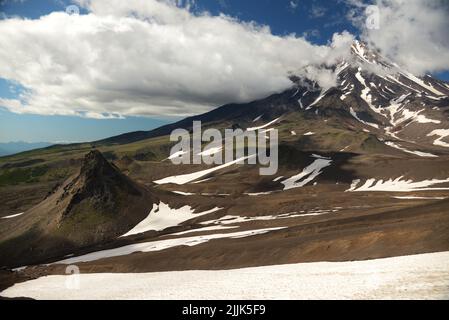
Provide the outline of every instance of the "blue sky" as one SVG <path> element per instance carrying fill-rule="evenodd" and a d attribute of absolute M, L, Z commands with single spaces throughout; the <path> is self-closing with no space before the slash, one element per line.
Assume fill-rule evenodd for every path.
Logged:
<path fill-rule="evenodd" d="M 327 44 L 334 33 L 347 30 L 356 36 L 358 31 L 345 18 L 348 8 L 343 1 L 315 0 L 306 1 L 284 0 L 196 0 L 194 10 L 198 12 L 207 11 L 214 15 L 224 13 L 243 21 L 252 21 L 269 26 L 273 34 L 283 36 L 294 33 L 300 36 L 304 35 L 313 44 Z M 107 137 L 126 132 L 140 130 L 148 130 L 181 118 L 172 115 L 168 117 L 161 116 L 155 117 L 126 117 L 122 119 L 89 119 L 71 116 L 51 116 L 27 114 L 18 114 L 10 112 L 5 109 L 0 109 L 0 142 L 17 141 L 21 140 L 30 142 L 47 141 L 52 142 L 71 141 L 90 141 Z M 0 11 L 3 17 L 18 16 L 32 19 L 36 19 L 55 11 L 64 11 L 71 1 L 55 0 L 24 1 L 14 0 L 0 0 Z M 0 98 L 13 99 L 17 98 L 23 89 L 20 85 L 0 78 Z M 449 80 L 449 72 L 444 72 L 437 75 L 440 79 Z"/>
<path fill-rule="evenodd" d="M 146 130 L 160 126 L 168 123 L 168 120 L 153 119 L 145 117 L 127 117 L 125 120 L 121 119 L 116 119 L 100 120 L 77 117 L 59 116 L 50 116 L 26 114 L 17 114 L 4 110 L 0 109 L 0 136 L 3 138 L 1 142 L 23 141 L 30 142 L 40 142 L 61 143 L 84 142 L 94 141 L 120 134 L 138 130 Z"/>
<path fill-rule="evenodd" d="M 356 34 L 357 30 L 344 18 L 348 8 L 341 0 L 309 0 L 305 1 L 295 0 L 195 0 L 195 12 L 207 11 L 214 15 L 224 13 L 244 21 L 252 21 L 269 26 L 274 34 L 282 35 L 293 33 L 300 35 L 304 33 L 318 30 L 320 34 L 315 33 L 310 39 L 317 43 L 326 43 L 335 32 L 346 30 Z M 55 11 L 63 11 L 73 2 L 65 0 L 41 0 L 37 1 L 25 0 L 3 0 L 3 4 L 0 10 L 7 15 L 15 15 L 34 19 Z M 86 13 L 82 9 L 81 13 Z"/>

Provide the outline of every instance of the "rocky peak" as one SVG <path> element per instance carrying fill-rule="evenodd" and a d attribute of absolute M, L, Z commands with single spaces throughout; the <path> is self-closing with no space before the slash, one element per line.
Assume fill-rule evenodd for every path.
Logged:
<path fill-rule="evenodd" d="M 80 174 L 88 177 L 97 178 L 101 177 L 114 175 L 118 175 L 119 173 L 115 167 L 106 160 L 99 150 L 93 150 L 86 154 L 81 167 Z"/>
<path fill-rule="evenodd" d="M 71 200 L 65 211 L 64 216 L 69 215 L 77 205 L 83 202 L 101 211 L 115 211 L 119 205 L 119 200 L 127 195 L 133 195 L 140 196 L 141 193 L 136 185 L 128 177 L 121 173 L 117 167 L 107 161 L 101 153 L 97 150 L 93 150 L 85 155 L 80 171 L 78 176 L 65 186 L 63 197 L 71 196 Z"/>

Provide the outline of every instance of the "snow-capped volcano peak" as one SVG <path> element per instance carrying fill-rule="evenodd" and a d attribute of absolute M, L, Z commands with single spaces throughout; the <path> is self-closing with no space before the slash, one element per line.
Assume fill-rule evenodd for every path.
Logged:
<path fill-rule="evenodd" d="M 397 66 L 386 58 L 381 55 L 378 51 L 371 48 L 365 43 L 355 39 L 351 47 L 351 53 L 356 63 L 361 64 L 375 65 L 383 69 L 389 70 L 385 72 L 392 72 L 393 69 L 397 68 Z"/>
<path fill-rule="evenodd" d="M 377 57 L 372 51 L 368 50 L 368 49 L 366 44 L 357 40 L 355 40 L 351 47 L 351 53 L 361 61 L 364 62 L 371 63 L 375 63 L 375 58 Z"/>
<path fill-rule="evenodd" d="M 413 93 L 442 97 L 449 95 L 448 84 L 438 80 L 428 75 L 421 77 L 417 75 L 414 75 L 403 68 L 393 61 L 381 55 L 381 53 L 371 48 L 365 43 L 356 39 L 351 46 L 351 52 L 354 59 L 352 63 L 359 71 L 363 70 L 364 71 L 376 75 L 381 78 L 399 85 Z"/>
<path fill-rule="evenodd" d="M 312 90 L 301 85 L 306 80 L 296 81 L 298 88 L 294 96 L 298 101 L 301 111 L 318 115 L 338 112 L 340 117 L 344 111 L 367 132 L 375 133 L 378 138 L 392 146 L 397 146 L 390 140 L 432 146 L 442 146 L 431 134 L 437 130 L 443 130 L 449 128 L 448 116 L 449 110 L 449 84 L 427 75 L 423 77 L 408 72 L 376 50 L 371 49 L 366 43 L 355 40 L 351 47 L 351 59 L 341 62 L 333 68 L 337 78 L 337 85 L 331 88 Z"/>

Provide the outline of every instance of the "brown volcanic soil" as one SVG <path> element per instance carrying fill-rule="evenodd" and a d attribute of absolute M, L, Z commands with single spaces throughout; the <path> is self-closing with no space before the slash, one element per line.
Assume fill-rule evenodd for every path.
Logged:
<path fill-rule="evenodd" d="M 44 200 L 47 195 L 52 189 L 56 183 L 36 183 L 38 184 L 22 185 L 17 185 L 4 187 L 0 187 L 0 217 L 5 216 L 16 214 L 27 211 L 40 202 Z"/>
<path fill-rule="evenodd" d="M 220 206 L 223 210 L 187 222 L 179 226 L 159 232 L 151 232 L 122 239 L 113 236 L 107 242 L 92 246 L 72 247 L 70 252 L 77 256 L 91 252 L 123 246 L 128 244 L 211 234 L 212 232 L 199 232 L 178 236 L 171 235 L 172 233 L 196 229 L 203 226 L 198 223 L 221 218 L 227 215 L 250 217 L 318 210 L 339 210 L 324 215 L 238 223 L 239 228 L 215 232 L 222 233 L 268 228 L 283 227 L 287 228 L 261 235 L 237 239 L 216 239 L 194 247 L 180 246 L 157 252 L 140 253 L 77 264 L 83 273 L 118 272 L 122 273 L 193 270 L 217 270 L 304 262 L 361 260 L 444 251 L 449 251 L 449 200 L 398 200 L 393 196 L 448 197 L 448 191 L 432 191 L 405 193 L 385 192 L 352 193 L 346 192 L 352 179 L 365 173 L 365 177 L 388 178 L 399 172 L 415 180 L 448 177 L 447 159 L 443 158 L 431 160 L 413 159 L 408 160 L 387 156 L 361 156 L 357 157 L 341 155 L 328 170 L 324 171 L 316 180 L 318 185 L 278 192 L 261 196 L 247 196 L 243 192 L 258 192 L 281 189 L 281 185 L 272 182 L 273 177 L 261 178 L 256 167 L 234 166 L 213 174 L 213 180 L 198 184 L 156 186 L 149 182 L 159 201 L 169 204 L 174 209 L 188 204 L 199 212 Z M 66 265 L 51 265 L 30 267 L 13 274 L 9 273 L 0 277 L 0 289 L 16 283 L 50 274 L 65 274 Z M 281 167 L 279 175 L 290 176 L 308 164 L 308 154 L 299 163 Z M 63 259 L 63 254 L 40 256 L 39 263 L 49 263 Z M 195 192 L 199 195 L 180 196 L 171 191 Z M 142 220 L 150 211 L 146 211 L 135 221 L 133 226 Z M 201 193 L 230 194 L 200 196 Z M 197 170 L 192 168 L 188 172 Z"/>
<path fill-rule="evenodd" d="M 77 264 L 83 273 L 120 272 L 146 272 L 188 270 L 217 270 L 270 265 L 324 261 L 344 261 L 359 260 L 444 251 L 449 251 L 449 200 L 403 201 L 391 200 L 390 194 L 360 195 L 358 208 L 348 208 L 326 215 L 241 223 L 239 229 L 224 230 L 218 233 L 237 232 L 247 230 L 278 227 L 288 227 L 271 233 L 238 239 L 218 239 L 193 247 L 181 246 L 157 252 L 140 253 Z M 65 265 L 53 265 L 46 267 L 30 267 L 20 273 L 22 278 L 37 277 L 47 274 L 65 274 Z M 134 241 L 143 242 L 175 238 L 166 232 L 160 232 L 138 237 L 129 242 L 125 241 L 114 243 L 102 248 L 98 247 L 83 252 L 93 251 L 125 245 Z M 320 208 L 332 208 L 336 203 L 345 202 L 351 197 L 359 196 L 351 194 L 342 195 L 334 192 L 323 196 Z M 237 213 L 234 208 L 196 220 L 207 221 L 219 216 L 229 214 L 242 214 L 248 207 Z M 304 199 L 304 203 L 297 205 L 297 209 L 311 207 L 317 202 Z M 192 223 L 171 231 L 189 230 L 200 226 Z M 199 232 L 178 237 L 187 237 L 209 234 L 212 232 Z M 267 207 L 271 201 L 265 200 L 258 205 Z M 279 199 L 272 197 L 271 205 L 275 206 Z M 256 205 L 252 209 L 256 210 L 260 207 Z"/>
<path fill-rule="evenodd" d="M 128 272 L 161 271 L 195 269 L 226 269 L 266 265 L 321 261 L 338 261 L 361 260 L 449 250 L 449 219 L 448 200 L 435 204 L 389 212 L 368 215 L 342 214 L 342 217 L 327 220 L 322 217 L 281 221 L 249 223 L 246 227 L 252 229 L 289 226 L 286 229 L 248 238 L 214 240 L 208 243 L 193 247 L 180 247 L 153 253 L 138 253 L 125 257 L 118 257 L 81 264 L 81 269 L 85 272 Z M 246 228 L 231 230 L 240 231 Z"/>

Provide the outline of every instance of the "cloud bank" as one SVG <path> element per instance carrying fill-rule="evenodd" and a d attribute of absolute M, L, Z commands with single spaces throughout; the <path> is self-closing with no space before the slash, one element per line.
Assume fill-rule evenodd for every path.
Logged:
<path fill-rule="evenodd" d="M 369 28 L 366 23 L 368 16 L 366 10 L 369 2 L 360 0 L 345 0 L 352 8 L 349 15 L 350 20 L 362 31 L 361 39 L 375 46 L 386 56 L 411 72 L 420 75 L 427 73 L 449 70 L 449 1 L 445 0 L 379 0 L 369 1 L 377 7 L 379 14 L 379 28 Z M 368 14 L 373 14 L 372 10 Z"/>
<path fill-rule="evenodd" d="M 81 15 L 70 15 L 64 12 L 55 12 L 34 20 L 12 18 L 0 21 L 0 77 L 16 82 L 27 89 L 16 99 L 0 99 L 0 105 L 15 113 L 30 113 L 50 115 L 71 115 L 96 118 L 120 117 L 130 115 L 160 116 L 185 116 L 208 111 L 219 105 L 232 102 L 245 102 L 264 97 L 272 93 L 281 91 L 292 85 L 288 77 L 289 71 L 300 72 L 309 66 L 307 74 L 324 87 L 332 86 L 335 80 L 332 74 L 321 66 L 334 63 L 349 55 L 349 45 L 354 38 L 349 33 L 335 34 L 331 43 L 326 46 L 313 45 L 303 38 L 292 35 L 282 37 L 273 35 L 268 27 L 240 21 L 224 15 L 212 16 L 207 13 L 192 13 L 189 9 L 195 1 L 155 0 L 78 0 L 78 5 L 86 9 L 89 14 Z"/>
<path fill-rule="evenodd" d="M 226 103 L 251 101 L 291 87 L 289 73 L 314 79 L 324 88 L 334 86 L 336 75 L 327 67 L 349 57 L 353 36 L 346 32 L 334 34 L 332 40 L 325 46 L 314 45 L 305 38 L 294 35 L 282 36 L 273 35 L 269 27 L 241 21 L 225 15 L 213 16 L 207 13 L 193 13 L 195 0 L 77 0 L 77 5 L 85 9 L 88 14 L 70 15 L 65 12 L 56 12 L 33 20 L 14 17 L 0 20 L 0 76 L 25 89 L 16 99 L 0 99 L 0 106 L 17 113 L 30 113 L 48 115 L 69 115 L 96 118 L 118 118 L 131 115 L 156 116 L 185 116 L 202 113 Z M 449 18 L 449 2 L 445 0 L 373 0 L 368 3 L 377 5 L 380 17 L 378 30 L 366 27 L 368 1 L 356 0 L 344 0 L 352 9 L 348 17 L 361 31 L 361 39 L 377 47 L 382 53 L 413 73 L 421 74 L 449 69 Z"/>

